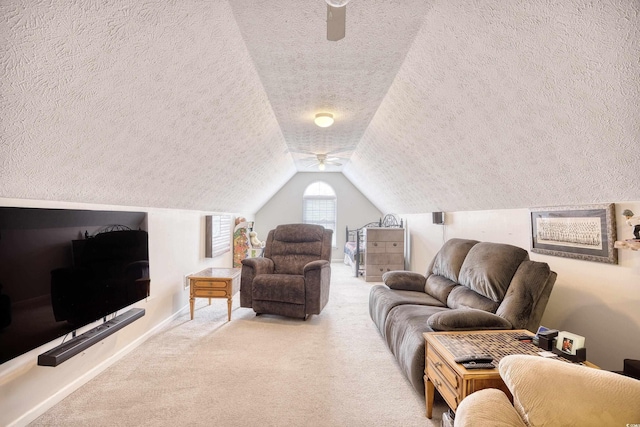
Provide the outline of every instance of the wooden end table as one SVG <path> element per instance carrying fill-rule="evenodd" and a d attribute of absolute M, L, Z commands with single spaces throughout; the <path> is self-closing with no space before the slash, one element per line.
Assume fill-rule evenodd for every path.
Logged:
<path fill-rule="evenodd" d="M 239 291 L 240 285 L 240 278 L 241 268 L 208 268 L 197 273 L 187 276 L 190 284 L 190 311 L 191 321 L 194 317 L 194 310 L 195 298 L 209 298 L 209 306 L 211 303 L 211 298 L 227 298 L 228 314 L 228 320 L 231 320 L 232 297 Z"/>
<path fill-rule="evenodd" d="M 502 390 L 512 400 L 511 394 L 500 376 L 497 366 L 501 358 L 513 354 L 521 354 L 536 355 L 543 350 L 532 343 L 517 340 L 517 336 L 526 335 L 535 336 L 528 330 L 492 330 L 490 331 L 428 332 L 423 334 L 425 341 L 425 373 L 424 377 L 426 413 L 427 418 L 431 418 L 435 391 L 437 389 L 448 405 L 454 412 L 465 397 L 476 391 L 487 388 L 496 388 Z M 493 358 L 494 369 L 466 369 L 461 364 L 455 363 L 454 358 L 468 354 L 490 354 Z M 597 369 L 597 366 L 587 362 L 582 362 L 588 366 Z M 572 362 L 561 357 L 556 358 L 571 364 Z"/>

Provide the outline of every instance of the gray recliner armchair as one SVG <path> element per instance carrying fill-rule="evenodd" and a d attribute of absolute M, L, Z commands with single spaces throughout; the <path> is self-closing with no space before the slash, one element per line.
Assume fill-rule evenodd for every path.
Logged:
<path fill-rule="evenodd" d="M 251 308 L 258 314 L 266 313 L 305 319 L 309 314 L 319 314 L 328 302 L 331 271 L 330 266 L 332 231 L 321 226 L 308 224 L 289 224 L 278 226 L 269 232 L 265 244 L 263 257 L 242 259 L 240 306 Z"/>

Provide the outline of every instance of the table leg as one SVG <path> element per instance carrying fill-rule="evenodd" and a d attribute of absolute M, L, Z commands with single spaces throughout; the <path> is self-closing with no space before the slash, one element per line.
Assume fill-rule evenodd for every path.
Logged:
<path fill-rule="evenodd" d="M 190 305 L 190 317 L 192 321 L 194 317 L 194 307 L 195 299 L 194 297 L 190 297 L 190 301 L 189 299 Z"/>
<path fill-rule="evenodd" d="M 231 321 L 231 317 L 232 303 L 232 296 L 229 296 L 228 299 L 227 303 L 228 307 L 228 321 Z"/>
<path fill-rule="evenodd" d="M 425 395 L 426 413 L 426 417 L 430 419 L 432 418 L 432 413 L 434 398 L 434 384 L 430 381 L 426 375 L 424 376 L 425 390 Z"/>

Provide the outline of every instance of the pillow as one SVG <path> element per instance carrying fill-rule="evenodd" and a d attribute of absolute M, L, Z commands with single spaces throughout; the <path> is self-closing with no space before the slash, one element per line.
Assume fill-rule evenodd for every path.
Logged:
<path fill-rule="evenodd" d="M 382 276 L 382 281 L 390 288 L 396 290 L 406 290 L 411 291 L 424 292 L 425 284 L 425 277 L 418 273 L 400 270 L 398 271 L 393 271 L 385 272 Z"/>

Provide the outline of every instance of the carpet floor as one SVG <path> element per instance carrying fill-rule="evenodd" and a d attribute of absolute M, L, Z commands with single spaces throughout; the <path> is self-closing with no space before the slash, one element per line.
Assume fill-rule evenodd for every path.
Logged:
<path fill-rule="evenodd" d="M 424 397 L 416 393 L 403 375 L 368 314 L 368 295 L 371 284 L 351 276 L 351 269 L 340 263 L 333 263 L 330 301 L 320 315 L 311 316 L 305 321 L 269 315 L 256 316 L 253 310 L 239 307 L 239 294 L 234 298 L 232 321 L 227 323 L 226 301 L 214 299 L 209 307 L 205 298 L 197 300 L 194 320 L 189 320 L 188 309 L 135 349 L 30 424 L 34 426 L 365 426 L 439 426 L 446 405 L 436 398 L 432 420 L 425 418 Z"/>

